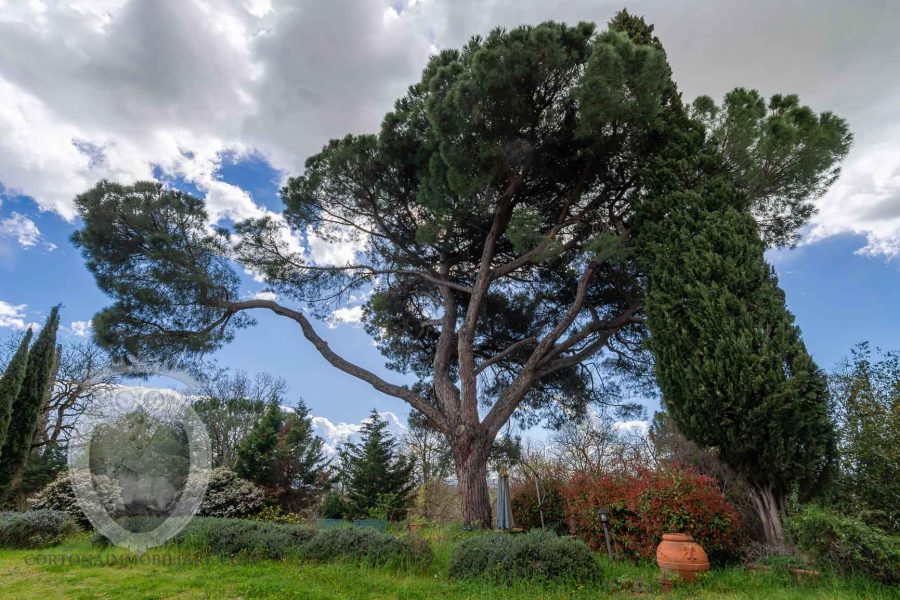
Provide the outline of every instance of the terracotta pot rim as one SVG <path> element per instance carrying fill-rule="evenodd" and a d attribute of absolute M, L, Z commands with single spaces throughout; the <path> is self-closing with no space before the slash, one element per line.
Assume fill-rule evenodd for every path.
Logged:
<path fill-rule="evenodd" d="M 662 535 L 662 539 L 665 541 L 690 542 L 695 541 L 691 535 L 683 533 L 667 533 Z"/>

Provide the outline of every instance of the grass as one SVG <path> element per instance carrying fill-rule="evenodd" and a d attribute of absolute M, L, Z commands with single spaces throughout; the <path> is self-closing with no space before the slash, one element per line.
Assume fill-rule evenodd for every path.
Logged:
<path fill-rule="evenodd" d="M 90 545 L 86 534 L 74 536 L 58 547 L 41 550 L 0 550 L 0 598 L 47 600 L 58 598 L 75 599 L 146 599 L 169 598 L 185 599 L 328 598 L 438 598 L 442 600 L 503 598 L 512 600 L 609 598 L 619 600 L 663 597 L 657 582 L 657 571 L 653 566 L 602 561 L 603 582 L 597 586 L 521 584 L 508 588 L 473 582 L 450 582 L 446 575 L 450 551 L 458 534 L 439 531 L 428 534 L 436 553 L 432 566 L 408 573 L 349 564 L 311 564 L 292 561 L 242 561 L 226 562 L 208 558 L 205 563 L 177 562 L 177 550 L 170 547 L 157 548 L 144 555 L 138 563 L 127 551 L 117 548 L 101 550 Z M 749 573 L 740 567 L 714 571 L 694 586 L 678 588 L 665 598 L 742 599 L 900 599 L 900 592 L 863 579 L 841 579 L 825 577 L 818 581 L 799 584 L 784 573 Z M 72 564 L 72 559 L 91 562 Z"/>

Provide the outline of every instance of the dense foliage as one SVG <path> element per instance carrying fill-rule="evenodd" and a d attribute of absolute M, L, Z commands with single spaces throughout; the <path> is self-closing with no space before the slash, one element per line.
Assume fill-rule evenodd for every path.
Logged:
<path fill-rule="evenodd" d="M 265 500 L 263 492 L 253 483 L 241 478 L 231 470 L 222 467 L 211 470 L 205 495 L 201 504 L 198 514 L 202 516 L 228 518 L 243 518 L 256 515 L 263 509 Z"/>
<path fill-rule="evenodd" d="M 309 507 L 316 502 L 326 481 L 325 468 L 328 462 L 323 450 L 324 441 L 315 435 L 308 409 L 301 400 L 293 411 L 286 411 L 275 401 L 271 401 L 261 418 L 251 430 L 238 447 L 236 471 L 240 476 L 252 481 L 261 487 L 286 510 L 295 511 Z"/>
<path fill-rule="evenodd" d="M 17 396 L 12 406 L 12 413 L 0 455 L 0 502 L 4 502 L 19 483 L 29 457 L 43 406 L 50 387 L 57 359 L 56 336 L 59 323 L 59 306 L 52 309 L 36 339 L 29 350 L 25 374 Z"/>
<path fill-rule="evenodd" d="M 559 537 L 554 533 L 535 530 L 521 535 L 497 534 L 482 534 L 465 538 L 454 549 L 450 558 L 449 575 L 455 579 L 479 579 L 507 585 L 520 580 L 544 581 L 561 580 L 572 582 L 587 582 L 599 579 L 600 573 L 598 563 L 590 550 L 583 542 L 566 537 Z"/>
<path fill-rule="evenodd" d="M 664 218 L 646 226 L 643 233 L 649 276 L 646 310 L 656 375 L 666 408 L 681 432 L 702 447 L 716 447 L 719 458 L 749 481 L 768 543 L 775 545 L 783 543 L 781 520 L 785 499 L 795 484 L 807 495 L 827 478 L 835 452 L 834 430 L 828 414 L 827 380 L 808 354 L 771 267 L 764 260 L 765 245 L 759 237 L 754 219 L 741 209 L 747 198 L 722 183 L 705 190 L 672 193 Z"/>
<path fill-rule="evenodd" d="M 404 518 L 411 502 L 413 460 L 402 453 L 399 443 L 388 431 L 386 422 L 374 409 L 361 429 L 359 442 L 347 444 L 341 451 L 341 471 L 340 478 L 343 485 L 348 509 L 351 515 L 357 517 L 370 516 L 398 521 Z"/>
<path fill-rule="evenodd" d="M 851 514 L 894 535 L 900 535 L 900 352 L 885 352 L 875 357 L 867 344 L 861 344 L 854 349 L 849 360 L 832 375 L 830 383 L 839 443 L 839 468 L 829 495 L 830 502 L 840 510 Z"/>
<path fill-rule="evenodd" d="M 537 488 L 533 477 L 512 485 L 510 490 L 512 510 L 516 527 L 526 530 L 544 528 L 562 535 L 567 534 L 569 530 L 564 499 L 561 491 L 565 484 L 560 478 L 540 478 Z M 539 503 L 538 492 L 541 500 Z"/>
<path fill-rule="evenodd" d="M 0 461 L 4 458 L 2 453 L 12 415 L 13 408 L 20 392 L 25 376 L 28 359 L 28 351 L 33 331 L 30 327 L 22 338 L 0 377 Z"/>
<path fill-rule="evenodd" d="M 719 563 L 735 558 L 739 551 L 737 512 L 725 499 L 712 478 L 688 471 L 674 470 L 663 471 L 642 471 L 636 474 L 576 474 L 563 490 L 571 533 L 585 540 L 592 548 L 605 550 L 605 541 L 598 508 L 606 507 L 614 552 L 618 555 L 638 559 L 652 559 L 664 533 L 688 533 L 704 547 L 711 561 Z"/>
<path fill-rule="evenodd" d="M 900 536 L 890 535 L 851 516 L 843 515 L 811 504 L 797 514 L 791 515 L 787 522 L 789 530 L 798 549 L 809 557 L 819 566 L 845 575 L 856 574 L 866 575 L 888 584 L 900 585 Z"/>
<path fill-rule="evenodd" d="M 67 536 L 79 530 L 72 513 L 50 510 L 36 510 L 25 512 L 0 512 L 0 547 L 23 548 L 41 548 L 58 544 Z"/>
<path fill-rule="evenodd" d="M 432 559 L 430 547 L 426 544 L 369 529 L 346 527 L 318 531 L 306 526 L 255 520 L 195 517 L 169 543 L 195 554 L 278 560 L 289 558 L 319 562 L 346 561 L 376 566 L 405 568 L 428 565 Z M 119 521 L 125 528 L 134 531 L 151 530 L 161 523 L 159 517 L 131 517 Z M 91 542 L 102 547 L 110 542 L 101 534 L 95 534 Z"/>

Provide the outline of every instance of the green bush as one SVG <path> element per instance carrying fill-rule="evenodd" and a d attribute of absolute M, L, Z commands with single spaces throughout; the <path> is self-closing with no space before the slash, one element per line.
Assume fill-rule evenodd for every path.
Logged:
<path fill-rule="evenodd" d="M 504 584 L 523 579 L 544 581 L 561 580 L 584 582 L 599 578 L 599 567 L 591 551 L 583 542 L 567 537 L 560 537 L 550 532 L 536 530 L 522 535 L 498 534 L 484 534 L 467 538 L 456 547 L 451 556 L 449 570 L 449 577 L 459 579 L 481 579 Z"/>
<path fill-rule="evenodd" d="M 211 471 L 206 492 L 198 514 L 202 516 L 237 519 L 252 516 L 260 512 L 264 505 L 264 495 L 260 488 L 251 482 L 241 478 L 234 472 L 225 468 L 216 468 Z"/>
<path fill-rule="evenodd" d="M 322 510 L 322 517 L 328 519 L 345 519 L 350 512 L 345 499 L 340 494 L 330 491 L 325 494 Z"/>
<path fill-rule="evenodd" d="M 855 518 L 838 514 L 826 509 L 811 505 L 806 507 L 800 512 L 788 518 L 787 525 L 799 550 L 810 557 L 815 564 L 824 569 L 832 569 L 842 574 L 863 574 L 888 584 L 900 584 L 900 536 L 892 536 Z"/>
<path fill-rule="evenodd" d="M 429 564 L 432 558 L 431 548 L 426 542 L 400 538 L 374 530 L 351 527 L 320 530 L 302 549 L 301 557 L 307 560 L 319 562 L 327 562 L 345 560 L 374 565 L 406 568 L 414 566 L 423 566 Z"/>
<path fill-rule="evenodd" d="M 195 517 L 169 542 L 187 551 L 202 555 L 211 555 L 280 560 L 289 556 L 299 554 L 301 547 L 315 535 L 315 531 L 309 528 L 254 520 L 230 519 L 207 517 Z M 150 531 L 161 523 L 162 519 L 158 517 L 132 517 L 118 521 L 122 526 L 131 531 Z M 91 541 L 96 545 L 105 545 L 109 542 L 104 536 L 97 534 Z"/>
<path fill-rule="evenodd" d="M 307 523 L 302 514 L 294 512 L 284 512 L 281 507 L 277 506 L 267 506 L 253 516 L 254 520 L 283 524 L 296 525 L 303 525 Z"/>
<path fill-rule="evenodd" d="M 68 472 L 63 472 L 58 475 L 56 479 L 47 485 L 40 491 L 27 500 L 30 509 L 37 511 L 43 510 L 62 511 L 67 512 L 75 518 L 79 526 L 87 529 L 91 526 L 76 498 L 72 487 Z M 124 509 L 121 490 L 117 481 L 102 475 L 92 475 L 92 480 L 102 507 L 98 507 L 114 517 L 121 515 Z"/>
<path fill-rule="evenodd" d="M 15 548 L 41 548 L 58 544 L 67 536 L 79 530 L 74 516 L 68 512 L 49 510 L 38 510 L 25 512 L 6 512 L 0 513 L 0 546 Z"/>

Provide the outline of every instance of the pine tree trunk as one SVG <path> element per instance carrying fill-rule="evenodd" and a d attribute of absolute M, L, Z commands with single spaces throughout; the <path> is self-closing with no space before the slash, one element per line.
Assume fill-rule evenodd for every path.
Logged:
<path fill-rule="evenodd" d="M 468 526 L 488 529 L 492 528 L 490 501 L 487 482 L 487 461 L 488 453 L 484 448 L 485 444 L 479 443 L 471 439 L 456 439 L 452 445 L 461 502 L 462 520 Z"/>
<path fill-rule="evenodd" d="M 785 543 L 784 532 L 782 523 L 784 499 L 775 493 L 771 486 L 759 486 L 753 485 L 751 489 L 751 495 L 761 521 L 765 543 L 777 551 L 785 550 Z"/>

